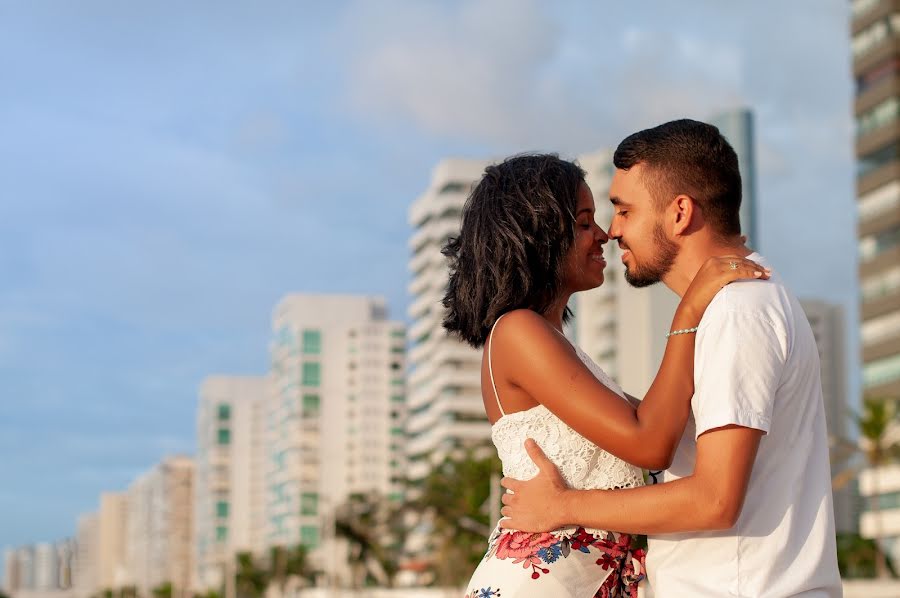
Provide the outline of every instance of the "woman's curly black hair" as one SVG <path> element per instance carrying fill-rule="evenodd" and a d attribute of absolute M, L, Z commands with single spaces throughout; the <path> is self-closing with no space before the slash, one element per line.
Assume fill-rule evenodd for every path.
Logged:
<path fill-rule="evenodd" d="M 476 348 L 484 344 L 496 319 L 504 313 L 519 308 L 527 308 L 543 314 L 560 294 L 565 257 L 574 241 L 578 189 L 586 173 L 576 164 L 561 159 L 555 154 L 530 154 L 511 157 L 499 164 L 489 166 L 467 200 L 463 211 L 461 231 L 458 237 L 450 239 L 441 251 L 449 260 L 450 278 L 443 304 L 447 310 L 443 327 Z M 567 307 L 563 318 L 567 321 L 571 314 Z"/>

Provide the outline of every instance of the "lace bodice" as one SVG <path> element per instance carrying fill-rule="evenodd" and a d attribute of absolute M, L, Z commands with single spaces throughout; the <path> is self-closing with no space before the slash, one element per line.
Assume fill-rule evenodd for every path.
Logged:
<path fill-rule="evenodd" d="M 525 480 L 535 477 L 539 471 L 524 449 L 524 443 L 527 438 L 533 438 L 556 466 L 570 487 L 577 489 L 610 489 L 642 486 L 644 482 L 641 470 L 596 446 L 578 433 L 543 405 L 539 405 L 530 409 L 504 415 L 492 427 L 492 439 L 502 463 L 504 476 Z M 595 363 L 579 348 L 575 347 L 579 357 L 597 378 L 606 386 L 626 400 L 621 388 Z M 554 533 L 563 535 L 574 532 L 575 528 L 564 528 Z M 589 530 L 593 534 L 601 530 Z"/>

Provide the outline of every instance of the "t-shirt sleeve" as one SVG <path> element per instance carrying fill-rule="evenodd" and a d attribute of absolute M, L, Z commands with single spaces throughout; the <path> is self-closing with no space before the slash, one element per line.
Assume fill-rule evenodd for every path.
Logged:
<path fill-rule="evenodd" d="M 775 397 L 781 378 L 786 358 L 783 337 L 774 324 L 761 315 L 750 312 L 720 310 L 708 315 L 698 333 L 695 355 L 695 393 L 691 403 L 696 423 L 696 437 L 709 430 L 729 425 L 758 429 L 766 433 L 770 430 Z"/>

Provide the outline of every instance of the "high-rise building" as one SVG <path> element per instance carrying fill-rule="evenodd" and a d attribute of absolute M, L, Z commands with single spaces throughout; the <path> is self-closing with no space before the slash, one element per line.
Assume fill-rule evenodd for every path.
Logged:
<path fill-rule="evenodd" d="M 733 147 L 738 157 L 739 167 L 742 177 L 742 200 L 740 212 L 740 219 L 742 232 L 748 239 L 748 246 L 760 251 L 757 222 L 756 187 L 755 180 L 756 172 L 754 152 L 754 131 L 753 114 L 749 109 L 739 108 L 720 113 L 712 118 L 710 122 L 716 126 Z"/>
<path fill-rule="evenodd" d="M 862 376 L 863 396 L 879 399 L 900 397 L 900 7 L 891 0 L 853 0 L 852 5 L 852 35 L 853 71 L 856 87 L 855 104 L 856 126 L 858 243 L 861 311 Z M 884 472 L 868 471 L 860 478 L 860 492 L 866 497 L 860 528 L 863 535 L 877 537 L 888 553 L 900 564 L 900 477 L 895 468 L 885 468 Z M 873 493 L 879 494 L 880 523 L 875 521 Z"/>
<path fill-rule="evenodd" d="M 77 549 L 73 574 L 73 586 L 78 596 L 91 596 L 97 591 L 98 583 L 99 537 L 99 516 L 97 512 L 81 515 L 78 519 L 77 524 L 76 543 Z"/>
<path fill-rule="evenodd" d="M 266 545 L 290 547 L 300 544 L 311 550 L 311 558 L 325 573 L 328 584 L 340 584 L 347 573 L 346 548 L 335 536 L 335 511 L 354 494 L 378 495 L 388 500 L 402 499 L 404 470 L 405 370 L 405 325 L 388 320 L 385 300 L 374 296 L 290 294 L 277 305 L 273 314 L 271 353 L 271 391 L 265 407 L 266 445 L 267 527 Z"/>
<path fill-rule="evenodd" d="M 136 479 L 127 489 L 127 526 L 125 560 L 127 574 L 114 587 L 134 585 L 141 596 L 152 596 L 154 589 L 171 583 L 173 598 L 184 598 L 191 595 L 193 514 L 193 483 L 194 467 L 193 460 L 184 456 L 167 457 Z"/>
<path fill-rule="evenodd" d="M 126 535 L 127 507 L 126 496 L 121 493 L 101 493 L 97 524 L 96 590 L 102 591 L 121 587 L 128 581 L 128 573 L 125 560 L 126 548 Z"/>
<path fill-rule="evenodd" d="M 832 461 L 832 473 L 836 475 L 845 464 L 843 448 L 853 444 L 854 433 L 850 425 L 851 415 L 847 397 L 846 350 L 844 339 L 845 322 L 843 308 L 839 305 L 817 300 L 802 300 L 801 303 L 815 337 L 820 359 L 822 390 L 829 437 L 833 448 Z M 838 532 L 854 532 L 858 530 L 858 514 L 855 483 L 850 483 L 844 487 L 834 490 L 834 507 L 836 528 Z"/>
<path fill-rule="evenodd" d="M 195 587 L 205 589 L 220 589 L 229 566 L 238 552 L 261 553 L 264 547 L 264 437 L 263 410 L 269 390 L 267 378 L 246 376 L 211 376 L 202 382 L 197 415 L 197 444 L 194 509 L 196 564 Z"/>
<path fill-rule="evenodd" d="M 49 543 L 37 543 L 34 548 L 34 574 L 35 578 L 34 589 L 38 591 L 50 591 L 58 589 L 59 583 L 59 569 L 57 552 L 54 545 Z"/>
<path fill-rule="evenodd" d="M 77 542 L 72 538 L 68 538 L 55 543 L 54 548 L 56 552 L 56 558 L 58 566 L 57 576 L 58 582 L 58 587 L 63 590 L 73 588 L 73 578 L 77 549 Z"/>
<path fill-rule="evenodd" d="M 35 558 L 35 546 L 24 546 L 17 549 L 17 557 L 19 580 L 19 590 L 35 590 L 36 581 Z"/>
<path fill-rule="evenodd" d="M 440 250 L 449 238 L 459 233 L 463 206 L 473 186 L 481 177 L 488 162 L 475 160 L 449 159 L 441 162 L 434 169 L 429 187 L 409 208 L 409 221 L 414 229 L 409 245 L 412 255 L 409 265 L 412 275 L 409 291 L 413 299 L 408 312 L 412 322 L 409 333 L 411 343 L 407 432 L 408 478 L 414 482 L 424 479 L 434 465 L 455 448 L 488 445 L 490 441 L 490 428 L 484 413 L 480 390 L 480 374 L 481 352 L 448 335 L 442 327 L 444 309 L 441 302 L 448 282 L 447 262 Z"/>
<path fill-rule="evenodd" d="M 20 571 L 18 555 L 16 549 L 4 549 L 4 566 L 3 589 L 6 594 L 11 595 L 20 590 Z"/>

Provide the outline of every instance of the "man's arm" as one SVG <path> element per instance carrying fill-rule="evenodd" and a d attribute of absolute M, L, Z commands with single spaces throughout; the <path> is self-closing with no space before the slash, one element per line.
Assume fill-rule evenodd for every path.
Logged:
<path fill-rule="evenodd" d="M 673 482 L 624 490 L 574 490 L 567 488 L 558 471 L 533 440 L 526 441 L 526 448 L 539 469 L 538 477 L 526 482 L 503 478 L 502 485 L 515 493 L 503 495 L 501 527 L 529 531 L 544 531 L 568 525 L 578 525 L 635 534 L 656 534 L 708 530 L 728 529 L 734 525 L 740 515 L 762 432 L 756 429 L 730 425 L 708 431 L 698 438 L 695 470 L 692 475 Z"/>

